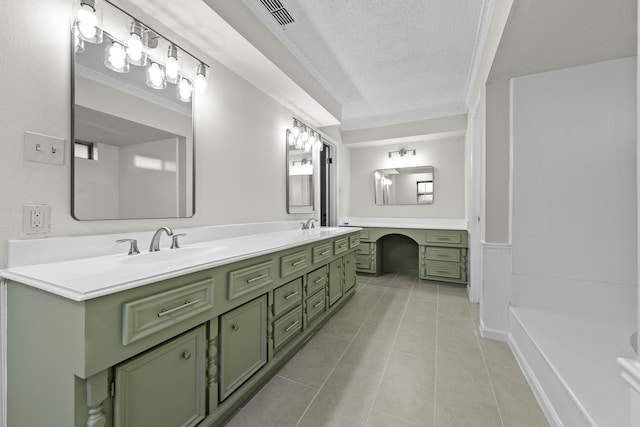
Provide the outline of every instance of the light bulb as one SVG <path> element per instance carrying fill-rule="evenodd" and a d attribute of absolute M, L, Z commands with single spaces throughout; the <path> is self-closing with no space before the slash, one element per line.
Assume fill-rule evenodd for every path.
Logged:
<path fill-rule="evenodd" d="M 195 87 L 197 94 L 203 94 L 205 90 L 207 85 L 206 73 L 206 66 L 202 63 L 198 65 L 196 72 Z"/>
<path fill-rule="evenodd" d="M 155 62 L 151 62 L 147 69 L 147 85 L 153 88 L 158 89 L 162 89 L 166 87 L 166 82 L 164 76 L 164 72 L 160 65 Z"/>
<path fill-rule="evenodd" d="M 79 10 L 77 15 L 78 21 L 78 28 L 82 36 L 86 39 L 92 39 L 96 36 L 97 32 L 96 26 L 97 22 L 97 19 L 93 9 L 90 5 L 86 4 L 82 4 Z"/>
<path fill-rule="evenodd" d="M 142 57 L 143 44 L 139 36 L 135 34 L 132 34 L 128 41 L 127 55 L 131 60 L 136 62 L 140 60 Z"/>
<path fill-rule="evenodd" d="M 84 52 L 84 42 L 81 38 L 74 34 L 74 49 L 75 53 L 80 53 Z"/>
<path fill-rule="evenodd" d="M 295 122 L 293 127 L 292 132 L 295 138 L 299 138 L 298 137 L 300 133 L 300 130 L 297 122 Z"/>
<path fill-rule="evenodd" d="M 177 96 L 179 100 L 185 102 L 189 102 L 191 99 L 192 90 L 190 81 L 188 79 L 182 78 L 179 83 L 178 88 Z"/>
<path fill-rule="evenodd" d="M 301 135 L 302 141 L 306 143 L 309 137 L 309 133 L 307 128 L 305 128 Z"/>
<path fill-rule="evenodd" d="M 292 146 L 295 144 L 295 138 L 292 132 L 290 130 L 287 135 L 287 140 L 289 145 Z"/>
<path fill-rule="evenodd" d="M 112 40 L 106 43 L 105 50 L 105 66 L 114 71 L 121 73 L 125 73 L 129 71 L 129 66 L 126 60 L 126 55 L 124 47 L 121 43 Z"/>
<path fill-rule="evenodd" d="M 166 79 L 169 83 L 173 83 L 175 84 L 179 83 L 179 74 L 180 68 L 178 56 L 178 50 L 176 45 L 170 45 L 168 49 L 167 58 L 165 65 L 165 71 Z"/>

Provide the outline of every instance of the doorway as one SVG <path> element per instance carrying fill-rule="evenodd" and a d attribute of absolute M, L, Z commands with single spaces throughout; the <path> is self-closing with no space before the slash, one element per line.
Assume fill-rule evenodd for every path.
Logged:
<path fill-rule="evenodd" d="M 321 226 L 337 226 L 337 177 L 336 146 L 327 140 L 322 138 L 323 147 L 320 153 L 320 216 L 319 221 Z"/>

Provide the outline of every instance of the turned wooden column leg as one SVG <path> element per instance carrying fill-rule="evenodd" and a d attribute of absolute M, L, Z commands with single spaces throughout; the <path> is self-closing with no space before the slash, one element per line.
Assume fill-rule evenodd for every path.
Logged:
<path fill-rule="evenodd" d="M 106 427 L 106 417 L 103 411 L 103 403 L 108 397 L 109 384 L 108 383 L 108 374 L 107 369 L 90 377 L 86 381 L 86 388 L 87 398 L 88 416 L 86 424 L 86 427 Z"/>

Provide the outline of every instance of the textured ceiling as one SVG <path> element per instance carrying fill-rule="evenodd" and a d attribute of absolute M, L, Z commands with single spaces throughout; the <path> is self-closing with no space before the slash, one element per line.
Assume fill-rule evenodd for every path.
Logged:
<path fill-rule="evenodd" d="M 295 21 L 283 27 L 279 25 L 259 0 L 243 0 L 244 4 L 257 16 L 342 105 L 342 129 L 353 129 L 419 120 L 466 112 L 467 92 L 481 54 L 486 11 L 493 0 L 393 0 L 279 0 Z"/>

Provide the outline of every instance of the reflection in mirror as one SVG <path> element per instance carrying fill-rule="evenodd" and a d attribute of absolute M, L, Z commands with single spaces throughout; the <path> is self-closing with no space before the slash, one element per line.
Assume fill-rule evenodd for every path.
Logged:
<path fill-rule="evenodd" d="M 375 202 L 378 205 L 400 205 L 423 204 L 432 204 L 434 201 L 434 166 L 421 166 L 419 167 L 410 167 L 387 169 L 379 169 L 374 172 Z"/>
<path fill-rule="evenodd" d="M 194 212 L 194 152 L 193 99 L 177 99 L 178 85 L 168 83 L 166 89 L 158 90 L 147 86 L 146 68 L 131 65 L 126 73 L 113 71 L 105 66 L 105 44 L 110 35 L 106 30 L 103 44 L 83 43 L 82 48 L 73 50 L 72 139 L 72 215 L 80 220 L 190 217 Z"/>
<path fill-rule="evenodd" d="M 287 184 L 287 213 L 314 213 L 314 188 L 315 182 L 314 178 L 313 151 L 309 151 L 286 144 Z M 289 136 L 289 130 L 287 130 L 287 141 Z"/>

